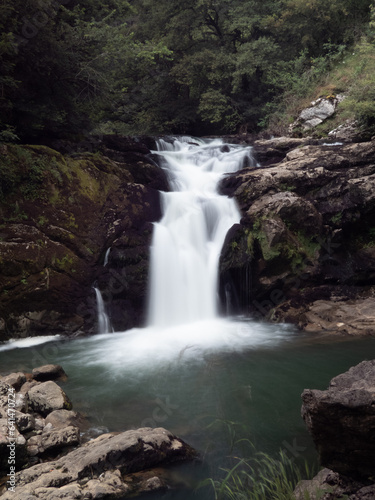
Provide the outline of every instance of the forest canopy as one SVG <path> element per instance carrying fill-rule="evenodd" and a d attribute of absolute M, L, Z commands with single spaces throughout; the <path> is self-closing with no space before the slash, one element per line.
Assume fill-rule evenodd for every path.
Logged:
<path fill-rule="evenodd" d="M 44 137 L 70 137 L 94 131 L 134 134 L 147 133 L 192 133 L 196 135 L 258 130 L 267 124 L 267 118 L 280 104 L 281 96 L 292 89 L 297 92 L 301 75 L 314 72 L 317 67 L 324 68 L 370 29 L 372 22 L 372 1 L 365 0 L 163 0 L 2 0 L 0 7 L 0 140 L 37 141 Z"/>

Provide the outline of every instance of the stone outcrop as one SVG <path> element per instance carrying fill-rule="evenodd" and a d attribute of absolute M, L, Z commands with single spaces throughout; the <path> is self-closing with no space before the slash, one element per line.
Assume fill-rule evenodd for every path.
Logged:
<path fill-rule="evenodd" d="M 372 291 L 363 291 L 355 287 L 346 288 L 344 287 L 317 287 L 312 290 L 313 294 L 309 295 L 308 291 L 303 291 L 300 296 L 289 300 L 279 306 L 274 313 L 274 317 L 276 320 L 280 319 L 297 324 L 302 329 L 313 332 L 316 331 L 321 331 L 333 334 L 360 335 L 373 335 L 375 331 L 375 298 Z M 320 290 L 322 293 L 321 297 L 314 301 L 314 297 L 319 297 Z"/>
<path fill-rule="evenodd" d="M 14 380 L 18 377 L 7 376 L 0 379 L 0 478 L 5 476 L 5 481 L 0 482 L 0 496 L 5 500 L 9 498 L 51 500 L 62 498 L 76 499 L 123 498 L 125 494 L 133 497 L 135 494 L 168 489 L 173 483 L 167 472 L 154 468 L 181 461 L 194 459 L 197 455 L 196 451 L 187 444 L 164 428 L 144 428 L 122 432 L 103 434 L 93 439 L 81 444 L 81 430 L 87 427 L 87 421 L 74 411 L 54 408 L 64 405 L 68 398 L 59 386 L 52 381 L 37 382 L 29 388 L 29 382 L 25 382 L 18 392 L 3 380 Z M 9 464 L 10 444 L 12 448 L 15 465 Z M 51 367 L 40 367 L 35 373 L 46 373 Z M 23 403 L 21 406 L 14 403 L 20 394 Z M 22 407 L 22 412 L 16 409 Z"/>
<path fill-rule="evenodd" d="M 327 390 L 323 391 L 307 389 L 302 393 L 302 416 L 308 429 L 312 436 L 319 455 L 321 465 L 325 467 L 313 480 L 300 482 L 295 491 L 296 500 L 303 500 L 308 492 L 310 500 L 333 500 L 345 497 L 351 500 L 371 500 L 375 495 L 374 475 L 375 471 L 375 443 L 373 439 L 375 431 L 375 360 L 363 362 L 332 379 Z"/>
<path fill-rule="evenodd" d="M 359 126 L 358 122 L 355 120 L 346 120 L 346 121 L 328 133 L 328 137 L 336 141 L 351 142 L 357 142 L 360 137 Z"/>
<path fill-rule="evenodd" d="M 277 159 L 274 150 L 284 144 L 278 161 L 271 165 L 248 168 L 227 176 L 221 186 L 223 193 L 236 197 L 243 215 L 241 222 L 228 232 L 220 263 L 220 283 L 223 300 L 227 289 L 233 290 L 232 301 L 236 302 L 238 311 L 251 313 L 256 317 L 292 322 L 311 331 L 325 330 L 353 334 L 373 334 L 374 319 L 371 313 L 375 282 L 375 162 L 375 142 L 343 144 L 339 145 L 311 144 L 309 139 L 297 139 L 301 142 L 296 148 L 292 138 L 254 142 L 255 157 L 259 149 L 262 158 L 266 160 L 265 149 L 270 148 L 272 158 Z"/>
<path fill-rule="evenodd" d="M 298 118 L 290 127 L 290 133 L 295 133 L 296 128 L 300 128 L 304 131 L 310 130 L 320 124 L 335 113 L 337 106 L 345 97 L 342 95 L 321 97 L 311 103 L 311 107 L 302 110 Z"/>
<path fill-rule="evenodd" d="M 313 438 L 319 454 L 322 465 L 342 474 L 365 479 L 373 476 L 375 469 L 375 444 L 372 437 L 375 433 L 375 360 L 371 361 L 365 361 L 352 368 L 347 372 L 332 379 L 327 391 L 312 390 L 308 389 L 303 392 L 302 397 L 303 402 L 302 415 L 307 427 Z"/>
<path fill-rule="evenodd" d="M 2 222 L 0 230 L 0 283 L 1 295 L 0 318 L 0 339 L 59 333 L 76 334 L 96 331 L 96 298 L 92 288 L 95 281 L 101 289 L 105 301 L 113 303 L 113 310 L 109 311 L 116 329 L 125 329 L 140 324 L 143 319 L 145 297 L 147 293 L 147 274 L 152 222 L 160 218 L 159 189 L 168 189 L 163 172 L 149 157 L 150 149 L 141 139 L 124 138 L 120 140 L 111 136 L 97 141 L 91 151 L 73 152 L 73 148 L 66 144 L 55 144 L 66 155 L 45 146 L 25 146 L 5 145 L 1 148 L 0 169 L 3 173 L 0 206 Z M 105 253 L 112 247 L 108 265 L 104 266 Z"/>

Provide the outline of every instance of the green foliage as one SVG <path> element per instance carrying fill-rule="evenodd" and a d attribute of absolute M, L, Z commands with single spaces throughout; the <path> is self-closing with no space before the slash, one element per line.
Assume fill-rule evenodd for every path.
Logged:
<path fill-rule="evenodd" d="M 330 70 L 346 49 L 364 33 L 372 40 L 374 36 L 374 16 L 371 0 L 308 0 L 265 0 L 261 2 L 253 0 L 201 0 L 177 1 L 159 0 L 156 8 L 153 0 L 71 0 L 61 3 L 57 1 L 3 0 L 0 10 L 0 141 L 7 142 L 36 140 L 57 137 L 68 137 L 92 130 L 128 133 L 205 133 L 234 132 L 239 129 L 256 130 L 287 114 L 288 105 L 298 96 L 304 96 L 315 82 Z M 369 90 L 356 111 L 364 126 L 372 126 L 373 108 L 371 104 L 372 95 Z"/>
<path fill-rule="evenodd" d="M 240 117 L 236 111 L 231 105 L 227 97 L 217 90 L 209 90 L 201 95 L 198 111 L 203 120 L 210 123 L 219 125 L 221 130 L 225 132 L 233 132 L 240 121 Z"/>
<path fill-rule="evenodd" d="M 340 222 L 342 218 L 342 212 L 338 212 L 338 213 L 331 217 L 331 221 L 333 224 L 337 224 L 340 223 Z"/>
<path fill-rule="evenodd" d="M 33 147 L 24 147 L 13 145 L 8 145 L 6 152 L 0 156 L 0 201 L 3 201 L 10 196 L 19 188 L 21 193 L 24 198 L 29 199 L 43 198 L 45 194 L 45 184 L 50 174 L 54 175 L 55 179 L 58 172 L 58 163 L 55 157 L 49 153 L 53 151 L 47 148 L 37 147 L 35 152 Z"/>

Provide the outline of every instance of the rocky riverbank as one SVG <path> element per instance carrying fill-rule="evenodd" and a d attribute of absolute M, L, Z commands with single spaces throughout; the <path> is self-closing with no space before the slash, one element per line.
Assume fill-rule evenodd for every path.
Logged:
<path fill-rule="evenodd" d="M 196 458 L 196 451 L 164 428 L 143 428 L 117 433 L 107 433 L 95 438 L 90 438 L 88 419 L 72 410 L 72 403 L 57 382 L 66 379 L 65 371 L 58 365 L 48 365 L 33 369 L 31 374 L 15 373 L 0 378 L 0 458 L 0 495 L 4 500 L 18 498 L 48 500 L 61 498 L 78 499 L 121 498 L 147 492 L 166 489 L 172 487 L 165 465 Z"/>

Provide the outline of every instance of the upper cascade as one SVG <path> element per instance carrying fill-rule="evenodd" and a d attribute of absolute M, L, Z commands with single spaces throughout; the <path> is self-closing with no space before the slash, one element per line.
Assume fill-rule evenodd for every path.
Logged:
<path fill-rule="evenodd" d="M 240 221 L 240 214 L 234 200 L 218 193 L 217 186 L 224 174 L 237 171 L 246 166 L 255 164 L 250 147 L 225 144 L 221 139 L 207 140 L 185 137 L 167 140 L 162 138 L 158 142 L 158 150 L 154 152 L 159 156 L 161 167 L 166 170 L 172 192 L 162 193 L 162 220 L 155 224 L 151 252 L 149 325 L 162 327 L 215 318 L 218 314 L 217 284 L 218 276 L 218 263 L 222 246 L 226 235 L 231 226 Z"/>

